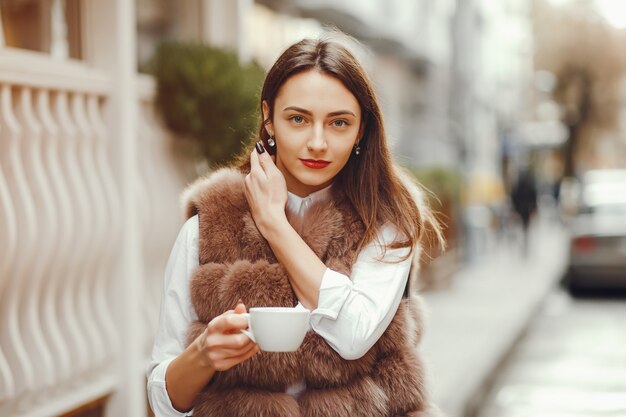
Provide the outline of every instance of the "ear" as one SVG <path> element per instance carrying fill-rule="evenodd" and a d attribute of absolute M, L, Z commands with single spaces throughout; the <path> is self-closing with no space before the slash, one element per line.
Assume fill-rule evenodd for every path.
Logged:
<path fill-rule="evenodd" d="M 266 100 L 262 100 L 262 107 L 263 119 L 265 128 L 270 136 L 274 136 L 273 127 L 270 117 L 269 105 L 268 104 Z"/>

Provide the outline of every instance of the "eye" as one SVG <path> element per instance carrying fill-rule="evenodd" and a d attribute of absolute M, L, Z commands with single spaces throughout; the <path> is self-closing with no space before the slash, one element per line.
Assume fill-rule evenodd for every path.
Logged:
<path fill-rule="evenodd" d="M 338 127 L 343 127 L 348 125 L 347 121 L 342 119 L 337 119 L 332 122 L 333 126 Z"/>
<path fill-rule="evenodd" d="M 290 117 L 290 120 L 297 124 L 301 124 L 304 123 L 305 120 L 303 116 L 299 115 L 295 115 L 295 116 Z"/>

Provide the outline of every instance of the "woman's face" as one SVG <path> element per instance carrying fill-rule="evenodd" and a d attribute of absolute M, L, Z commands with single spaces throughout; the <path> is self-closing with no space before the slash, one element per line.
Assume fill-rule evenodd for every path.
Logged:
<path fill-rule="evenodd" d="M 361 111 L 357 100 L 338 79 L 315 70 L 309 70 L 290 77 L 279 90 L 274 103 L 273 122 L 267 126 L 268 132 L 276 138 L 276 165 L 285 177 L 288 190 L 296 195 L 304 196 L 328 186 L 347 162 L 359 136 L 361 120 Z M 263 102 L 264 119 L 268 117 L 267 103 Z"/>

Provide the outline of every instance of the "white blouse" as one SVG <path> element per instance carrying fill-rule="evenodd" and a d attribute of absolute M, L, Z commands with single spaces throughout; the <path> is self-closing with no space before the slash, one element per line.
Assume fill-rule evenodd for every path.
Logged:
<path fill-rule="evenodd" d="M 333 349 L 346 360 L 358 359 L 370 349 L 386 329 L 398 308 L 408 277 L 411 262 L 410 258 L 399 262 L 389 263 L 400 259 L 408 253 L 410 248 L 388 249 L 381 263 L 380 259 L 382 247 L 396 240 L 397 233 L 394 226 L 387 224 L 379 231 L 379 239 L 365 246 L 359 254 L 353 267 L 350 277 L 327 268 L 322 278 L 317 308 L 311 312 L 310 323 L 311 329 L 324 338 Z M 164 383 L 168 364 L 185 349 L 185 337 L 188 326 L 198 318 L 190 302 L 189 282 L 193 273 L 198 266 L 198 219 L 195 215 L 184 224 L 175 242 L 166 268 L 158 328 L 147 373 L 148 379 L 148 399 L 156 417 L 175 417 L 192 415 L 192 412 L 180 413 L 172 405 Z M 303 217 L 313 201 L 330 198 L 330 186 L 303 198 L 288 192 L 288 209 Z M 295 396 L 307 387 L 302 383 L 289 388 L 287 392 Z M 305 308 L 299 303 L 297 308 Z"/>

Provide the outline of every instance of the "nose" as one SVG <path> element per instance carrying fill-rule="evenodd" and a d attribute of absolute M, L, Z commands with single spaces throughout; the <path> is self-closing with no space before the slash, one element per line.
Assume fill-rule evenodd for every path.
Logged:
<path fill-rule="evenodd" d="M 322 125 L 315 125 L 313 129 L 312 133 L 307 143 L 307 147 L 309 151 L 315 153 L 319 153 L 324 152 L 327 148 L 327 143 L 325 139 L 324 133 L 324 129 Z"/>

